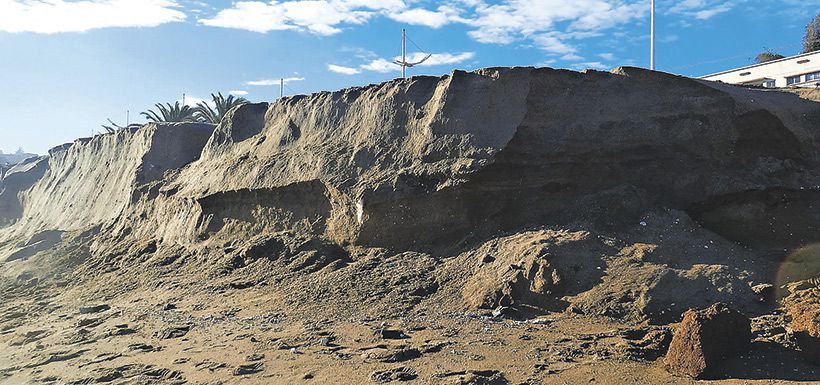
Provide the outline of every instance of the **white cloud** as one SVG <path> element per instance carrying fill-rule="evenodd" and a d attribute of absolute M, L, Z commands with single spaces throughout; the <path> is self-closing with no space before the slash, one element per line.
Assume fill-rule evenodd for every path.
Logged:
<path fill-rule="evenodd" d="M 732 9 L 732 6 L 728 4 L 725 4 L 714 8 L 706 9 L 694 13 L 694 17 L 699 20 L 705 20 L 709 19 L 718 14 L 727 12 Z"/>
<path fill-rule="evenodd" d="M 207 100 L 186 94 L 184 97 L 184 102 L 181 100 L 176 100 L 181 104 L 186 105 L 190 107 L 196 107 L 200 103 L 205 103 L 215 109 L 215 105 L 213 100 Z"/>
<path fill-rule="evenodd" d="M 198 20 L 204 25 L 243 29 L 258 32 L 281 30 L 304 31 L 320 35 L 331 35 L 341 32 L 343 28 L 366 23 L 377 17 L 386 17 L 402 23 L 437 28 L 456 23 L 466 25 L 469 36 L 478 42 L 492 44 L 510 44 L 518 42 L 533 46 L 555 56 L 573 55 L 578 52 L 576 40 L 605 36 L 606 31 L 645 18 L 649 10 L 648 1 L 642 0 L 455 0 L 438 2 L 414 0 L 385 0 L 381 1 L 359 0 L 254 0 L 236 2 L 209 18 Z M 369 63 L 359 69 L 387 72 L 394 66 L 387 58 L 369 57 Z M 684 0 L 686 12 L 702 12 L 701 5 L 721 0 Z M 706 17 L 705 12 L 692 17 Z M 430 4 L 440 4 L 433 8 Z"/>
<path fill-rule="evenodd" d="M 620 24 L 625 24 L 646 14 L 648 7 L 644 2 L 632 2 L 628 3 L 623 0 L 576 0 L 571 2 L 563 0 L 508 0 L 499 4 L 488 5 L 483 2 L 476 6 L 474 17 L 467 19 L 465 23 L 475 28 L 468 34 L 479 42 L 489 43 L 506 44 L 521 40 L 533 40 L 535 45 L 549 52 L 559 54 L 574 53 L 574 49 L 562 41 L 570 36 L 558 33 L 562 30 L 578 33 L 578 37 L 584 37 L 580 33 L 595 33 L 599 30 L 613 27 Z M 568 24 L 567 28 L 561 28 L 560 23 Z"/>
<path fill-rule="evenodd" d="M 228 92 L 230 95 L 239 96 L 245 96 L 249 94 L 249 92 L 241 90 L 232 90 Z"/>
<path fill-rule="evenodd" d="M 288 77 L 290 78 L 278 79 L 265 79 L 250 81 L 243 84 L 246 86 L 269 86 L 280 85 L 283 81 L 285 85 L 295 81 L 302 81 L 306 79 L 299 77 Z"/>
<path fill-rule="evenodd" d="M 671 43 L 679 40 L 679 36 L 677 35 L 672 34 L 670 35 L 666 35 L 659 38 L 658 39 L 659 42 L 664 43 Z"/>
<path fill-rule="evenodd" d="M 572 61 L 577 61 L 585 59 L 581 56 L 573 53 L 571 54 L 567 54 L 563 56 L 560 58 L 561 60 Z"/>
<path fill-rule="evenodd" d="M 680 14 L 700 20 L 708 20 L 716 15 L 730 11 L 734 6 L 734 2 L 722 0 L 684 0 L 669 9 L 669 13 Z"/>
<path fill-rule="evenodd" d="M 357 47 L 342 47 L 338 51 L 347 54 L 344 56 L 352 56 L 359 59 L 366 60 L 373 59 L 379 56 L 374 52 L 363 48 Z"/>
<path fill-rule="evenodd" d="M 457 54 L 447 53 L 438 53 L 430 54 L 429 58 L 416 66 L 434 66 L 454 64 L 460 63 L 471 59 L 475 57 L 475 52 L 465 52 Z M 378 58 L 360 66 L 362 70 L 372 71 L 385 73 L 399 70 L 401 67 L 394 62 L 383 58 Z M 406 60 L 409 62 L 418 62 L 425 58 L 427 54 L 419 52 L 415 52 L 407 55 Z M 392 60 L 400 60 L 402 57 L 396 57 Z"/>
<path fill-rule="evenodd" d="M 456 54 L 446 53 L 435 53 L 431 54 L 429 59 L 418 65 L 420 66 L 433 66 L 449 64 L 457 64 L 471 59 L 475 57 L 475 52 L 464 52 Z M 423 53 L 417 52 L 416 53 L 412 53 L 407 56 L 407 61 L 412 62 L 418 62 L 428 55 Z"/>
<path fill-rule="evenodd" d="M 564 55 L 575 53 L 577 50 L 575 47 L 571 46 L 563 41 L 559 34 L 552 32 L 554 33 L 546 33 L 534 36 L 532 39 L 535 45 L 542 50 L 550 53 Z"/>
<path fill-rule="evenodd" d="M 508 0 L 497 4 L 488 4 L 484 2 L 477 4 L 473 15 L 464 19 L 464 23 L 475 28 L 467 34 L 479 42 L 497 44 L 509 44 L 520 41 L 529 41 L 536 47 L 551 54 L 558 55 L 567 55 L 577 52 L 577 48 L 566 41 L 570 39 L 584 39 L 603 35 L 601 31 L 629 23 L 646 15 L 649 9 L 648 2 L 635 0 L 576 0 L 572 1 L 558 0 Z"/>
<path fill-rule="evenodd" d="M 615 55 L 611 53 L 602 53 L 597 55 L 603 59 L 608 61 L 612 61 L 615 60 Z"/>
<path fill-rule="evenodd" d="M 53 0 L 44 1 L 28 0 L 0 0 L 0 31 L 15 33 L 22 32 L 29 32 L 49 34 L 65 32 L 82 32 L 94 29 L 116 27 L 154 27 L 162 24 L 186 20 L 186 15 L 178 9 L 180 4 L 172 0 L 91 0 L 75 1 Z"/>
<path fill-rule="evenodd" d="M 599 62 L 595 61 L 593 62 L 588 62 L 576 63 L 572 65 L 572 67 L 579 70 L 588 69 L 604 70 L 611 69 L 606 64 Z"/>
<path fill-rule="evenodd" d="M 542 50 L 552 57 L 573 61 L 585 60 L 579 56 L 583 40 L 624 32 L 623 26 L 648 21 L 649 2 L 645 0 L 449 0 L 442 1 L 402 0 L 245 0 L 235 2 L 208 18 L 198 19 L 201 24 L 218 27 L 235 28 L 258 32 L 281 30 L 303 31 L 319 35 L 331 35 L 339 33 L 346 28 L 367 23 L 378 17 L 387 18 L 406 24 L 435 28 L 456 24 L 466 26 L 469 37 L 481 43 L 506 45 L 517 43 Z M 659 12 L 683 16 L 689 20 L 706 20 L 735 8 L 747 0 L 667 0 L 660 2 Z M 374 55 L 358 59 L 369 62 L 359 67 L 327 67 L 331 71 L 350 74 L 363 70 L 386 72 L 396 69 L 391 60 Z M 598 56 L 605 61 L 614 60 L 614 56 Z M 781 0 L 796 5 L 798 0 Z"/>
<path fill-rule="evenodd" d="M 615 26 L 628 23 L 635 19 L 641 18 L 648 13 L 649 9 L 646 1 L 640 1 L 629 4 L 611 0 L 606 1 L 594 0 L 588 0 L 590 12 L 585 13 L 572 22 L 569 28 L 570 30 L 591 31 L 598 31 L 615 27 Z"/>
<path fill-rule="evenodd" d="M 331 35 L 341 32 L 340 26 L 363 24 L 380 12 L 397 11 L 405 7 L 402 0 L 384 0 L 376 2 L 360 0 L 318 0 L 278 1 L 274 0 L 269 2 L 255 1 L 240 1 L 233 4 L 231 8 L 223 9 L 211 18 L 198 20 L 201 24 L 218 27 L 241 29 L 263 33 L 276 30 L 303 30 L 320 35 Z"/>
<path fill-rule="evenodd" d="M 434 28 L 439 28 L 454 21 L 459 20 L 458 16 L 458 12 L 455 8 L 443 6 L 436 11 L 432 11 L 424 9 L 418 8 L 404 10 L 400 12 L 389 14 L 389 17 L 397 21 L 413 25 L 419 25 Z"/>
<path fill-rule="evenodd" d="M 395 71 L 401 68 L 398 65 L 392 62 L 382 58 L 378 58 L 366 64 L 360 66 L 361 69 L 365 70 L 385 73 Z"/>
<path fill-rule="evenodd" d="M 331 64 L 328 65 L 328 70 L 332 72 L 348 75 L 352 75 L 360 73 L 360 70 L 359 70 L 355 68 L 342 66 Z"/>

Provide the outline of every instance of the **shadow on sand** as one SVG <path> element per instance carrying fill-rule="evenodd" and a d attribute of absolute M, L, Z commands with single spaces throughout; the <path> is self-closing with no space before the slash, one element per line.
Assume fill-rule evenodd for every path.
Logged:
<path fill-rule="evenodd" d="M 747 354 L 727 361 L 722 365 L 720 372 L 709 376 L 710 380 L 727 379 L 765 380 L 813 381 L 820 381 L 820 366 L 811 363 L 806 360 L 807 353 L 788 349 L 778 344 L 769 342 L 755 341 Z"/>

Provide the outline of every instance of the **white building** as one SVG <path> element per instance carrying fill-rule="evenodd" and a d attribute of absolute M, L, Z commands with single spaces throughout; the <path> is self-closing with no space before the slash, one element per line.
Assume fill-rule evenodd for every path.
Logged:
<path fill-rule="evenodd" d="M 816 51 L 799 55 L 748 66 L 704 76 L 700 79 L 715 81 L 719 81 L 732 84 L 753 85 L 772 88 L 777 87 L 820 87 L 820 51 Z"/>

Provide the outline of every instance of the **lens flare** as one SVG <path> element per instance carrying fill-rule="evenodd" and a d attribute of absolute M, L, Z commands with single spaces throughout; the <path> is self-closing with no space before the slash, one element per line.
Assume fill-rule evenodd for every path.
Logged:
<path fill-rule="evenodd" d="M 795 250 L 788 255 L 781 263 L 778 269 L 775 282 L 778 289 L 778 297 L 781 298 L 789 293 L 780 287 L 791 282 L 800 281 L 815 278 L 820 278 L 820 243 L 813 243 Z"/>

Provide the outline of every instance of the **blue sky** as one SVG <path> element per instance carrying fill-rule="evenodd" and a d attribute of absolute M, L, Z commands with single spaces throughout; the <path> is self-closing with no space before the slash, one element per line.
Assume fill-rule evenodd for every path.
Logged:
<path fill-rule="evenodd" d="M 399 67 L 389 64 L 399 53 L 400 29 L 405 27 L 414 43 L 407 46 L 412 57 L 434 54 L 424 65 L 410 69 L 409 74 L 443 75 L 456 68 L 469 70 L 489 66 L 545 66 L 574 69 L 610 69 L 621 65 L 648 66 L 649 0 L 377 0 L 203 1 L 177 0 L 0 0 L 0 149 L 9 152 L 19 147 L 42 154 L 49 148 L 100 131 L 107 118 L 124 125 L 128 109 L 131 123 L 143 121 L 138 114 L 158 102 L 179 101 L 184 93 L 188 102 L 209 98 L 210 92 L 232 92 L 254 101 L 273 101 L 279 96 L 278 78 L 288 78 L 286 94 L 305 93 L 381 82 L 399 76 Z M 765 47 L 787 55 L 798 54 L 806 23 L 820 10 L 820 0 L 657 0 L 657 68 L 665 71 L 694 77 L 750 63 Z"/>

